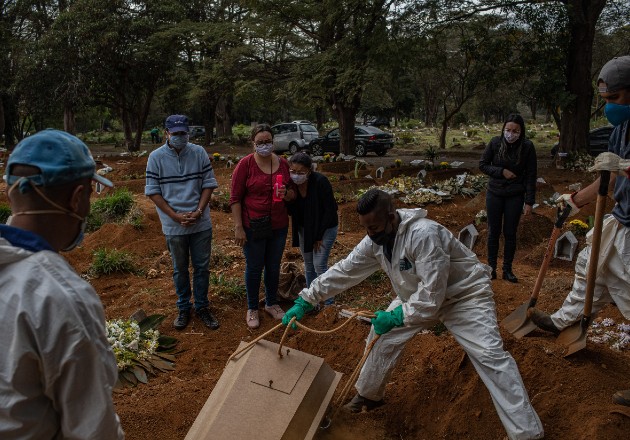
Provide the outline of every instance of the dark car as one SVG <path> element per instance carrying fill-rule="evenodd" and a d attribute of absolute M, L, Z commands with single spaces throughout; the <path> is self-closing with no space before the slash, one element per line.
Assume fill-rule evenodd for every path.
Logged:
<path fill-rule="evenodd" d="M 590 131 L 589 136 L 589 154 L 595 157 L 599 155 L 600 153 L 608 151 L 608 142 L 611 135 L 615 127 L 611 125 L 601 127 L 597 128 Z M 559 147 L 559 143 L 555 143 L 551 150 L 551 156 L 554 157 L 558 151 Z"/>
<path fill-rule="evenodd" d="M 190 139 L 203 138 L 205 137 L 205 127 L 203 126 L 189 126 L 189 135 Z"/>
<path fill-rule="evenodd" d="M 383 131 L 373 126 L 364 126 L 355 126 L 355 132 L 353 153 L 357 156 L 364 156 L 370 151 L 374 151 L 377 155 L 382 156 L 386 155 L 387 150 L 393 147 L 394 141 L 392 134 Z M 314 156 L 321 156 L 326 152 L 330 152 L 338 154 L 340 150 L 340 133 L 339 128 L 335 128 L 326 134 L 311 141 L 308 148 Z"/>
<path fill-rule="evenodd" d="M 390 122 L 389 118 L 381 116 L 377 117 L 373 117 L 369 119 L 366 121 L 366 125 L 380 127 L 390 127 Z"/>

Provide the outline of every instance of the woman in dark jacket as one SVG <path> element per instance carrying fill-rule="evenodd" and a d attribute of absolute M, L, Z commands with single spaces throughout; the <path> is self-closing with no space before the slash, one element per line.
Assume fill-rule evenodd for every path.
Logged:
<path fill-rule="evenodd" d="M 499 245 L 499 237 L 502 230 L 504 238 L 503 267 L 503 279 L 515 283 L 519 281 L 512 271 L 512 264 L 516 249 L 516 234 L 521 214 L 530 215 L 535 199 L 535 195 L 537 175 L 537 159 L 534 144 L 525 137 L 525 124 L 523 118 L 517 114 L 510 114 L 504 124 L 501 136 L 494 137 L 488 144 L 480 161 L 479 169 L 490 177 L 487 189 L 486 204 L 488 223 L 488 263 L 492 269 L 492 279 L 496 279 L 497 256 Z"/>
<path fill-rule="evenodd" d="M 328 270 L 328 259 L 338 231 L 337 203 L 334 198 L 331 184 L 325 176 L 312 170 L 312 161 L 309 155 L 302 151 L 293 155 L 289 160 L 290 176 L 298 191 L 295 199 L 289 206 L 289 213 L 292 217 L 292 246 L 299 247 L 304 259 L 306 284 L 308 288 L 314 279 Z M 332 304 L 334 300 L 330 299 L 325 304 Z"/>

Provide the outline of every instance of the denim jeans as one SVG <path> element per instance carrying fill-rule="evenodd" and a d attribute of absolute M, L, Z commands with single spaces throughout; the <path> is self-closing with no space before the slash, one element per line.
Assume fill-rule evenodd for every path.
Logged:
<path fill-rule="evenodd" d="M 503 263 L 502 267 L 504 271 L 511 271 L 517 243 L 516 237 L 518 226 L 523 209 L 524 201 L 524 195 L 507 196 L 505 197 L 494 195 L 488 192 L 486 198 L 486 202 L 488 225 L 488 264 L 495 270 L 497 266 L 497 259 L 499 244 L 499 237 L 502 231 L 504 238 L 504 242 Z"/>
<path fill-rule="evenodd" d="M 304 261 L 306 284 L 309 288 L 314 279 L 328 270 L 328 259 L 336 238 L 338 230 L 338 225 L 325 230 L 322 239 L 322 245 L 318 251 L 304 252 L 303 228 L 301 228 L 298 234 L 299 238 L 300 250 L 302 254 Z M 334 304 L 334 298 L 330 298 L 325 301 L 325 305 Z"/>
<path fill-rule="evenodd" d="M 189 257 L 193 267 L 193 281 L 192 290 L 195 310 L 199 310 L 209 306 L 208 294 L 209 280 L 209 268 L 212 238 L 212 228 L 207 230 L 187 235 L 166 235 L 166 241 L 173 263 L 173 281 L 178 299 L 176 305 L 180 311 L 191 310 L 191 290 L 189 270 Z"/>
<path fill-rule="evenodd" d="M 258 310 L 259 294 L 260 286 L 263 270 L 264 269 L 265 302 L 268 307 L 278 303 L 276 298 L 279 282 L 281 260 L 284 250 L 288 231 L 288 227 L 278 229 L 274 229 L 272 237 L 268 239 L 253 241 L 250 228 L 245 228 L 246 236 L 247 240 L 243 248 L 246 262 L 245 275 L 245 279 L 248 309 L 253 310 Z"/>

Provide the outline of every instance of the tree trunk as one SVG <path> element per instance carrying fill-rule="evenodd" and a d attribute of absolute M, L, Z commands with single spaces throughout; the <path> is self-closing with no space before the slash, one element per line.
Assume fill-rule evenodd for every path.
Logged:
<path fill-rule="evenodd" d="M 123 127 L 124 137 L 123 145 L 128 151 L 132 151 L 133 145 L 133 137 L 131 123 L 129 114 L 128 110 L 124 106 L 121 110 L 121 118 Z"/>
<path fill-rule="evenodd" d="M 316 106 L 315 108 L 316 124 L 316 129 L 321 130 L 325 122 L 326 114 L 326 110 L 324 106 Z"/>
<path fill-rule="evenodd" d="M 4 118 L 4 125 L 5 147 L 9 152 L 12 151 L 15 145 L 15 127 L 17 124 L 17 118 L 18 116 L 15 101 L 11 95 L 5 94 L 2 98 Z"/>
<path fill-rule="evenodd" d="M 153 96 L 155 87 L 147 87 L 147 94 L 145 98 L 141 109 L 139 113 L 136 118 L 137 123 L 136 130 L 136 134 L 133 145 L 129 150 L 130 152 L 135 151 L 139 151 L 141 147 L 142 137 L 144 129 L 145 124 L 148 117 Z"/>
<path fill-rule="evenodd" d="M 232 112 L 232 95 L 222 95 L 218 101 L 216 107 L 216 121 L 217 137 L 231 137 L 232 135 L 231 110 Z"/>
<path fill-rule="evenodd" d="M 0 93 L 0 139 L 2 139 L 2 135 L 4 134 L 5 124 L 4 116 L 5 118 L 4 110 L 3 97 Z"/>
<path fill-rule="evenodd" d="M 74 107 L 72 103 L 66 102 L 64 105 L 64 121 L 63 119 L 64 127 L 64 131 L 74 135 L 76 132 L 75 118 Z"/>
<path fill-rule="evenodd" d="M 339 123 L 340 137 L 340 153 L 347 155 L 352 155 L 355 153 L 354 148 L 355 143 L 354 138 L 355 119 L 357 112 L 357 107 L 349 106 L 345 106 L 339 103 L 336 107 L 336 111 Z"/>
<path fill-rule="evenodd" d="M 529 105 L 532 116 L 532 120 L 536 121 L 537 107 L 537 103 L 536 99 L 532 98 L 530 99 L 530 103 Z"/>
<path fill-rule="evenodd" d="M 569 27 L 571 35 L 567 55 L 567 79 L 566 90 L 571 94 L 572 98 L 562 110 L 562 115 L 560 123 L 560 152 L 576 151 L 581 150 L 585 152 L 588 148 L 588 141 L 590 117 L 590 111 L 593 95 L 591 72 L 593 45 L 596 23 L 607 0 L 571 0 L 568 1 Z"/>

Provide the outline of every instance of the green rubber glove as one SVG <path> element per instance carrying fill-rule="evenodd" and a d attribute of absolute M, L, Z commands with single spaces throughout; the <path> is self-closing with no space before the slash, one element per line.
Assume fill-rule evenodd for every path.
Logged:
<path fill-rule="evenodd" d="M 391 330 L 395 327 L 400 327 L 404 325 L 404 320 L 402 304 L 397 307 L 390 312 L 384 311 L 376 311 L 376 317 L 371 320 L 375 333 L 379 335 L 383 335 Z"/>
<path fill-rule="evenodd" d="M 293 306 L 287 311 L 282 319 L 282 325 L 287 326 L 294 316 L 298 321 L 303 318 L 304 314 L 314 309 L 314 306 L 300 297 L 298 297 L 295 302 L 294 306 Z M 292 329 L 297 329 L 296 325 L 292 323 Z"/>

